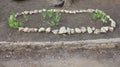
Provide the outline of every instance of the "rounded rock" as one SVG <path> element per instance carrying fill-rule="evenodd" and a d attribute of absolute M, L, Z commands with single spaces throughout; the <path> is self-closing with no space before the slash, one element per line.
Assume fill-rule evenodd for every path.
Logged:
<path fill-rule="evenodd" d="M 67 27 L 66 32 L 67 30 L 67 34 L 71 34 L 71 28 Z"/>
<path fill-rule="evenodd" d="M 113 20 L 111 20 L 111 25 L 112 27 L 116 27 L 116 22 Z"/>
<path fill-rule="evenodd" d="M 51 28 L 49 27 L 47 28 L 46 29 L 46 33 L 47 33 L 51 32 Z"/>
<path fill-rule="evenodd" d="M 101 32 L 100 29 L 95 29 L 94 34 L 99 34 Z"/>
<path fill-rule="evenodd" d="M 81 32 L 84 33 L 88 30 L 84 27 L 81 27 Z"/>
<path fill-rule="evenodd" d="M 74 29 L 70 29 L 71 34 L 74 34 L 75 32 L 75 30 Z"/>
<path fill-rule="evenodd" d="M 87 26 L 87 30 L 90 35 L 93 31 L 92 28 L 88 27 Z"/>
<path fill-rule="evenodd" d="M 114 28 L 112 27 L 108 27 L 109 31 L 113 32 L 114 30 Z"/>
<path fill-rule="evenodd" d="M 23 27 L 19 27 L 18 29 L 19 31 L 23 31 L 25 29 Z"/>
<path fill-rule="evenodd" d="M 52 30 L 52 33 L 56 35 L 56 33 L 57 35 L 59 31 L 58 30 L 58 29 L 54 30 Z"/>
<path fill-rule="evenodd" d="M 64 26 L 62 26 L 59 31 L 59 34 L 63 34 L 67 33 L 66 27 Z"/>
<path fill-rule="evenodd" d="M 75 32 L 77 33 L 81 33 L 82 32 L 81 29 L 77 28 L 75 28 Z"/>
<path fill-rule="evenodd" d="M 43 27 L 42 27 L 37 31 L 40 32 L 45 32 L 45 28 Z"/>
<path fill-rule="evenodd" d="M 103 27 L 102 26 L 101 31 L 102 33 L 106 33 L 107 32 L 105 28 Z"/>
<path fill-rule="evenodd" d="M 28 30 L 30 29 L 27 27 L 26 26 L 23 30 L 23 32 L 30 32 Z"/>

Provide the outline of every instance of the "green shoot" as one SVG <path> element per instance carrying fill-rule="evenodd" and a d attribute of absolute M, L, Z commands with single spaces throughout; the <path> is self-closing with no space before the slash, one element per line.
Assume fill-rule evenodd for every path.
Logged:
<path fill-rule="evenodd" d="M 47 14 L 46 11 L 42 11 L 41 13 L 42 17 L 44 17 L 45 18 Z"/>
<path fill-rule="evenodd" d="M 15 15 L 15 14 L 16 13 L 12 12 L 9 19 L 8 20 L 9 26 L 16 29 L 16 28 L 21 27 L 23 27 L 24 24 L 21 22 L 17 22 Z"/>
<path fill-rule="evenodd" d="M 93 19 L 98 20 L 96 19 L 100 19 L 103 23 L 107 23 L 108 19 L 106 15 L 103 11 L 99 10 L 97 10 L 93 15 Z"/>
<path fill-rule="evenodd" d="M 57 25 L 59 21 L 60 22 L 61 17 L 59 12 L 56 12 L 55 15 L 54 19 L 56 23 Z"/>
<path fill-rule="evenodd" d="M 56 25 L 54 21 L 50 21 L 49 23 L 51 27 L 54 27 Z"/>
<path fill-rule="evenodd" d="M 53 15 L 53 11 L 48 11 L 47 14 L 48 12 L 48 16 L 50 19 Z"/>
<path fill-rule="evenodd" d="M 28 17 L 24 14 L 23 16 L 26 22 L 27 20 L 28 22 Z"/>

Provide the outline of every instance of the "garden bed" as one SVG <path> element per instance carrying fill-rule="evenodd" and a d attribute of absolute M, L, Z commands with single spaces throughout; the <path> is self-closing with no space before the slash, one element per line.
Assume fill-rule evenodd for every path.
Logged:
<path fill-rule="evenodd" d="M 119 19 L 120 15 L 119 14 L 119 8 L 120 2 L 117 0 L 116 0 L 113 2 L 112 0 L 108 2 L 109 1 L 105 1 L 104 3 L 101 1 L 96 1 L 92 0 L 91 2 L 87 1 L 82 1 L 71 6 L 69 9 L 72 10 L 86 9 L 91 8 L 96 9 L 100 9 L 104 11 L 109 15 L 116 21 L 117 25 L 114 32 L 110 32 L 103 34 L 87 34 L 89 33 L 82 34 L 66 35 L 65 36 L 61 35 L 54 35 L 50 33 L 51 34 L 45 33 L 29 33 L 19 32 L 18 30 L 10 28 L 8 24 L 8 18 L 11 12 L 11 11 L 20 12 L 27 10 L 44 9 L 42 8 L 50 9 L 54 7 L 50 7 L 49 3 L 44 1 L 36 1 L 28 0 L 30 1 L 20 2 L 18 3 L 10 1 L 1 1 L 1 5 L 0 3 L 1 9 L 2 10 L 1 13 L 2 15 L 0 16 L 1 18 L 0 32 L 1 30 L 0 37 L 1 37 L 0 40 L 3 41 L 43 41 L 76 41 L 82 40 L 97 39 L 104 39 L 115 38 L 119 38 L 120 34 L 119 29 L 120 29 L 119 24 L 120 26 Z M 59 28 L 61 26 L 68 26 L 74 28 L 80 26 L 94 26 L 99 28 L 100 27 L 104 25 L 99 21 L 95 21 L 91 18 L 90 14 L 82 13 L 84 14 L 76 14 L 78 15 L 70 14 L 62 14 L 62 20 L 59 24 L 59 25 L 54 28 Z M 48 25 L 44 22 L 40 21 L 40 19 L 41 19 L 39 14 L 35 14 L 31 16 L 30 15 L 28 23 L 27 21 L 26 23 L 25 21 L 25 25 L 31 27 L 35 27 L 41 25 L 46 26 Z M 45 3 L 49 4 L 47 5 L 43 4 Z M 38 4 L 36 5 L 31 5 L 33 4 Z M 101 5 L 101 6 L 98 5 L 102 4 Z M 84 2 L 84 6 L 83 4 Z M 79 3 L 79 7 L 78 5 Z M 29 6 L 30 5 L 32 6 Z M 23 7 L 24 6 L 26 7 Z"/>

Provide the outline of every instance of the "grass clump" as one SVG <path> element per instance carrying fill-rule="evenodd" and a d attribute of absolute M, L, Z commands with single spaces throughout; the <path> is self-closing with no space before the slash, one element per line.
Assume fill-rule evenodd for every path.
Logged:
<path fill-rule="evenodd" d="M 104 13 L 104 12 L 100 10 L 96 10 L 95 14 L 94 12 L 93 15 L 93 19 L 95 20 L 100 19 L 103 23 L 107 23 L 108 19 L 106 13 Z"/>
<path fill-rule="evenodd" d="M 47 20 L 48 24 L 52 27 L 53 27 L 57 25 L 58 25 L 59 21 L 60 23 L 61 18 L 61 14 L 59 12 L 47 11 L 42 11 L 42 13 L 41 14 L 44 19 Z"/>
<path fill-rule="evenodd" d="M 10 27 L 15 29 L 21 27 L 23 27 L 24 23 L 23 25 L 23 22 L 18 22 L 16 19 L 15 14 L 16 13 L 12 12 L 8 20 L 8 23 Z"/>

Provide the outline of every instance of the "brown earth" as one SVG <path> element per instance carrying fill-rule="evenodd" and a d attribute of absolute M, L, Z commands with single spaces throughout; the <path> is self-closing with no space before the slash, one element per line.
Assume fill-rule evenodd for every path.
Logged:
<path fill-rule="evenodd" d="M 113 48 L 106 48 L 88 49 L 90 50 L 86 49 L 82 49 L 78 47 L 80 46 L 75 45 L 69 46 L 69 44 L 65 46 L 58 46 L 60 45 L 56 46 L 49 46 L 51 45 L 43 46 L 40 47 L 32 45 L 32 47 L 30 46 L 26 46 L 28 45 L 21 47 L 19 46 L 15 48 L 10 47 L 6 48 L 1 48 L 1 47 L 5 47 L 4 46 L 0 46 L 0 63 L 0 67 L 119 67 L 120 65 L 120 46 L 119 46 L 120 43 L 116 43 L 115 45 L 119 45 Z"/>

